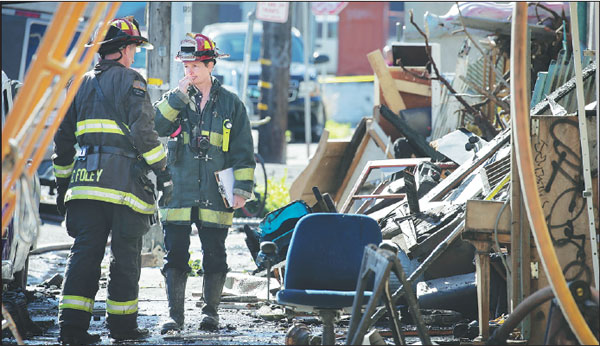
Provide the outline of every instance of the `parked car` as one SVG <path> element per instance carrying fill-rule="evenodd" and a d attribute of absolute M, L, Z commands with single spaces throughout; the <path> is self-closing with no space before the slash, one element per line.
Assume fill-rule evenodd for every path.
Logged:
<path fill-rule="evenodd" d="M 300 83 L 304 81 L 304 75 L 307 67 L 312 88 L 310 92 L 311 118 L 311 132 L 313 141 L 318 141 L 325 126 L 326 117 L 319 86 L 317 80 L 317 71 L 313 65 L 326 62 L 330 59 L 325 55 L 311 57 L 309 66 L 304 66 L 304 46 L 299 30 L 292 28 L 291 39 L 291 54 L 288 117 L 288 129 L 291 133 L 292 140 L 301 141 L 305 139 L 304 118 L 304 99 L 299 93 Z M 225 23 L 211 24 L 204 27 L 202 33 L 215 41 L 217 48 L 224 53 L 230 54 L 229 58 L 219 60 L 212 74 L 221 81 L 223 85 L 237 94 L 243 89 L 241 85 L 243 69 L 244 48 L 248 26 L 247 21 L 237 23 Z M 260 95 L 258 84 L 261 72 L 261 66 L 259 62 L 263 30 L 261 22 L 255 22 L 253 29 L 253 38 L 247 90 L 247 105 L 253 104 L 248 111 L 250 117 L 257 116 L 258 112 L 257 106 Z"/>
<path fill-rule="evenodd" d="M 25 290 L 27 283 L 28 262 L 30 249 L 35 248 L 40 225 L 39 220 L 40 182 L 36 173 L 31 179 L 23 177 L 18 180 L 14 190 L 17 195 L 16 204 L 10 222 L 2 232 L 2 277 L 3 291 L 10 289 L 20 289 Z M 4 128 L 6 117 L 12 107 L 13 98 L 20 85 L 17 81 L 11 80 L 2 70 L 2 128 Z M 7 204 L 3 203 L 2 208 L 2 214 L 7 213 Z"/>

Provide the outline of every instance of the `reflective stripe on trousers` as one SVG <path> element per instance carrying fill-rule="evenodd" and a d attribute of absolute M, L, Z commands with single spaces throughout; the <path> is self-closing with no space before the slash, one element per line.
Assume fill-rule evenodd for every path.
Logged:
<path fill-rule="evenodd" d="M 81 296 L 70 295 L 66 295 L 61 297 L 59 306 L 59 310 L 68 309 L 72 309 L 79 310 L 87 312 L 92 313 L 94 304 L 94 299 L 89 298 Z"/>
<path fill-rule="evenodd" d="M 106 302 L 106 310 L 109 314 L 122 315 L 132 314 L 138 312 L 138 299 L 133 300 L 124 302 L 118 302 L 113 300 L 107 299 Z"/>

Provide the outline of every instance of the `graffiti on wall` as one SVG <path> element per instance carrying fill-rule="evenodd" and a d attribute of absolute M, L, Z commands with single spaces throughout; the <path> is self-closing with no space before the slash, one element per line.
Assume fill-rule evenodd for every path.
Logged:
<path fill-rule="evenodd" d="M 534 146 L 535 170 L 537 187 L 545 214 L 548 229 L 552 240 L 558 252 L 563 252 L 561 264 L 567 281 L 579 279 L 588 282 L 592 281 L 591 270 L 588 264 L 589 259 L 585 247 L 589 247 L 587 234 L 587 214 L 584 213 L 585 201 L 582 196 L 584 190 L 583 167 L 578 136 L 578 123 L 570 117 L 552 119 L 549 124 L 547 136 L 541 136 Z"/>

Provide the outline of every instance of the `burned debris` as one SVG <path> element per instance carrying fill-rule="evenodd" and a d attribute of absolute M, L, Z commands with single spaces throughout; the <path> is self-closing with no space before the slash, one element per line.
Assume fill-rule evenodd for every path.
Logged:
<path fill-rule="evenodd" d="M 292 185 L 290 193 L 293 200 L 319 205 L 317 198 L 310 194 L 314 188 L 330 195 L 339 213 L 366 215 L 378 222 L 383 240 L 379 248 L 392 249 L 405 274 L 396 276 L 387 271 L 384 281 L 375 281 L 374 292 L 385 286 L 393 293 L 379 310 L 368 310 L 369 322 L 361 321 L 359 339 L 354 339 L 358 322 L 350 322 L 346 342 L 360 344 L 367 331 L 384 333 L 400 344 L 411 323 L 419 327 L 427 319 L 429 332 L 440 326 L 435 321 L 414 315 L 414 309 L 450 311 L 461 316 L 452 326 L 456 340 L 476 339 L 485 342 L 527 296 L 548 284 L 548 279 L 542 271 L 521 198 L 514 156 L 517 151 L 512 140 L 511 87 L 510 50 L 511 22 L 462 15 L 458 5 L 459 18 L 463 31 L 487 31 L 486 39 L 477 41 L 469 34 L 451 82 L 440 74 L 430 53 L 425 68 L 406 67 L 398 60 L 396 66 L 386 66 L 379 51 L 370 52 L 368 59 L 376 78 L 376 97 L 372 117 L 364 117 L 349 140 L 328 140 L 325 132 L 310 163 Z M 550 232 L 560 262 L 568 279 L 588 287 L 598 280 L 598 264 L 592 258 L 597 229 L 589 226 L 597 223 L 597 204 L 591 221 L 584 212 L 584 174 L 589 174 L 596 185 L 598 180 L 597 156 L 582 157 L 580 142 L 598 147 L 593 130 L 580 140 L 577 101 L 585 103 L 584 123 L 590 130 L 598 126 L 593 110 L 597 101 L 596 58 L 590 49 L 582 54 L 582 69 L 577 72 L 568 38 L 570 18 L 543 5 L 535 6 L 536 20 L 528 25 L 532 36 L 530 61 L 531 77 L 523 87 L 530 89 L 531 140 L 536 161 L 536 178 Z M 529 330 L 521 330 L 511 337 L 542 343 L 543 321 L 535 321 Z M 287 336 L 296 342 L 310 339 L 303 326 L 294 326 Z M 382 330 L 377 322 L 391 305 L 400 311 L 401 320 L 390 313 Z M 411 21 L 423 38 L 430 52 L 427 35 Z M 531 274 L 521 261 L 537 265 Z M 434 97 L 432 83 L 439 83 L 440 93 Z M 352 321 L 361 316 L 360 308 L 351 313 Z M 417 298 L 414 306 L 406 300 L 408 294 Z M 279 257 L 279 269 L 285 269 L 284 257 Z M 577 85 L 576 74 L 581 76 L 583 84 Z M 579 97 L 575 91 L 577 86 L 583 91 Z M 538 308 L 550 315 L 547 306 Z M 306 208 L 307 216 L 317 211 Z M 586 314 L 592 311 L 580 305 Z"/>

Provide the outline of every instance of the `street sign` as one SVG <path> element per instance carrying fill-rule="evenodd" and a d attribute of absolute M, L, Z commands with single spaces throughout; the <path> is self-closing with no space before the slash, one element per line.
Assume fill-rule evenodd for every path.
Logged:
<path fill-rule="evenodd" d="M 258 2 L 256 9 L 256 18 L 263 21 L 274 22 L 279 23 L 283 23 L 287 22 L 289 10 L 289 2 Z"/>
<path fill-rule="evenodd" d="M 348 2 L 311 2 L 311 10 L 314 15 L 337 15 L 347 6 Z"/>

